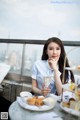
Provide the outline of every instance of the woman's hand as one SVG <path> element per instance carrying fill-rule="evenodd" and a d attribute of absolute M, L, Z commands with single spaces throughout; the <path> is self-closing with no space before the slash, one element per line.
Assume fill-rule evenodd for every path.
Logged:
<path fill-rule="evenodd" d="M 57 69 L 58 62 L 58 58 L 54 59 L 55 58 L 49 58 L 48 61 L 50 65 L 53 70 L 56 69 Z"/>
<path fill-rule="evenodd" d="M 43 96 L 46 96 L 50 93 L 51 89 L 50 88 L 43 85 L 41 92 Z"/>

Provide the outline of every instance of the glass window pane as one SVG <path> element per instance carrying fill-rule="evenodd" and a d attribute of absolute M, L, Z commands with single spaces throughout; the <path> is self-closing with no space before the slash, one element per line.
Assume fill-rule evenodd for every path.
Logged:
<path fill-rule="evenodd" d="M 34 45 L 30 44 L 27 44 L 25 48 L 25 52 L 24 57 L 25 55 L 24 60 L 23 64 L 24 62 L 23 70 L 23 75 L 27 76 L 31 76 L 31 69 L 33 64 L 36 60 L 41 59 L 42 52 L 43 46 L 44 45 L 36 45 L 32 44 Z"/>
<path fill-rule="evenodd" d="M 23 44 L 13 44 L 7 43 L 3 44 L 5 43 L 1 44 L 0 42 L 0 61 L 3 62 L 7 63 L 7 64 L 11 65 L 10 73 L 11 72 L 12 73 L 16 73 L 21 74 L 21 68 L 22 60 L 22 56 Z"/>

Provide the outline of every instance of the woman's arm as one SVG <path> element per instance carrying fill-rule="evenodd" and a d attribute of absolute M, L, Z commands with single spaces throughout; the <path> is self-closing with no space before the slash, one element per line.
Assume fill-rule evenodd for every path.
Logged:
<path fill-rule="evenodd" d="M 58 95 L 60 95 L 62 92 L 62 83 L 60 78 L 60 74 L 61 74 L 58 69 L 58 59 L 49 58 L 48 61 L 51 67 L 54 71 L 54 75 L 55 83 Z"/>
<path fill-rule="evenodd" d="M 35 79 L 32 79 L 32 90 L 33 92 L 38 94 L 42 94 L 41 90 L 39 89 L 38 88 L 37 83 Z"/>
<path fill-rule="evenodd" d="M 35 93 L 46 96 L 51 90 L 49 88 L 45 88 L 43 84 L 41 91 L 40 89 L 38 89 L 36 80 L 34 79 L 32 79 L 32 91 Z"/>
<path fill-rule="evenodd" d="M 62 83 L 60 77 L 60 73 L 58 69 L 54 69 L 54 75 L 55 83 L 58 95 L 60 95 L 62 92 Z"/>

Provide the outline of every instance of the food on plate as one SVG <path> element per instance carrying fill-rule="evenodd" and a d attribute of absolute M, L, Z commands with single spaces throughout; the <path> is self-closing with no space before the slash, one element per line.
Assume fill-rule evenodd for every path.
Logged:
<path fill-rule="evenodd" d="M 69 106 L 69 102 L 65 102 L 67 101 L 63 102 L 62 103 L 63 107 L 65 107 L 69 108 L 70 104 Z"/>
<path fill-rule="evenodd" d="M 78 104 L 76 100 L 74 98 L 70 98 L 70 108 L 75 110 L 79 111 L 79 109 L 80 109 Z"/>
<path fill-rule="evenodd" d="M 32 97 L 32 98 L 27 99 L 27 103 L 30 105 L 35 105 L 36 99 L 36 97 Z"/>
<path fill-rule="evenodd" d="M 80 97 L 80 83 L 77 87 L 77 93 Z"/>
<path fill-rule="evenodd" d="M 77 69 L 80 69 L 80 65 L 79 66 L 78 64 Z"/>
<path fill-rule="evenodd" d="M 70 104 L 74 101 L 76 100 L 73 98 L 69 98 L 68 102 L 67 100 L 63 101 L 63 106 L 69 108 L 70 108 Z"/>
<path fill-rule="evenodd" d="M 77 102 L 76 99 L 72 98 L 71 99 L 70 97 L 69 102 L 64 101 L 66 102 L 62 102 L 62 106 L 65 107 L 75 110 L 79 111 L 80 107 Z"/>
<path fill-rule="evenodd" d="M 43 103 L 44 98 L 37 98 L 35 104 L 36 106 L 40 106 L 44 105 L 44 101 Z"/>
<path fill-rule="evenodd" d="M 69 94 L 67 91 L 63 93 L 63 106 L 68 107 L 69 107 L 69 95 L 66 94 Z"/>
<path fill-rule="evenodd" d="M 76 105 L 76 100 L 74 98 L 70 98 L 69 100 L 69 104 L 71 109 L 75 109 Z"/>
<path fill-rule="evenodd" d="M 76 86 L 76 84 L 72 82 L 70 84 L 70 90 L 73 91 L 75 90 Z"/>
<path fill-rule="evenodd" d="M 44 104 L 43 100 L 46 98 L 42 97 L 34 96 L 34 97 L 27 99 L 27 103 L 30 105 L 40 106 L 44 105 Z"/>

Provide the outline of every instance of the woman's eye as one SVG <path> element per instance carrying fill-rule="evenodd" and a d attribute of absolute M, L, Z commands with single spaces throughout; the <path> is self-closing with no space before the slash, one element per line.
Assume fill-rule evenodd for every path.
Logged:
<path fill-rule="evenodd" d="M 54 50 L 54 48 L 49 48 L 49 50 Z M 60 50 L 60 48 L 56 48 L 56 50 Z"/>
<path fill-rule="evenodd" d="M 58 50 L 60 50 L 60 48 L 55 49 Z"/>
<path fill-rule="evenodd" d="M 49 48 L 49 50 L 53 50 L 53 48 Z"/>

